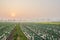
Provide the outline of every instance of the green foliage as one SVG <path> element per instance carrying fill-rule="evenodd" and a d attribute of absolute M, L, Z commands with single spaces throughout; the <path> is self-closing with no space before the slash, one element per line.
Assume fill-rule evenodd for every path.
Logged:
<path fill-rule="evenodd" d="M 14 36 L 14 39 L 12 40 L 18 40 L 19 37 L 19 40 L 27 40 L 27 38 L 23 33 L 20 27 L 20 24 L 17 24 L 15 28 L 16 32 L 15 30 Z"/>

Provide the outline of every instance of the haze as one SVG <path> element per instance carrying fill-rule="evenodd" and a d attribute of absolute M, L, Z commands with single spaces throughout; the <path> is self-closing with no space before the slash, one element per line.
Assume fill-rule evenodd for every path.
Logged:
<path fill-rule="evenodd" d="M 25 19 L 23 20 L 30 19 L 30 20 L 37 19 L 46 18 L 47 19 L 51 19 L 55 20 L 56 19 L 60 19 L 60 0 L 0 0 L 0 18 L 2 19 L 6 18 L 4 19 L 15 19 L 13 18 L 18 19 Z M 11 14 L 14 13 L 13 15 Z"/>

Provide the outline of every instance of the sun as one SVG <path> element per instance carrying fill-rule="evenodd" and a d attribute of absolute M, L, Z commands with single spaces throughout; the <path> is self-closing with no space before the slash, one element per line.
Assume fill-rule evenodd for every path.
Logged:
<path fill-rule="evenodd" d="M 14 17 L 16 16 L 16 13 L 11 13 L 11 16 Z"/>

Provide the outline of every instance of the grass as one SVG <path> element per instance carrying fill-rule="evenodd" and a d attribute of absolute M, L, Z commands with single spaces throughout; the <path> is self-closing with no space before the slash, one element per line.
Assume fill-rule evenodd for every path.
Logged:
<path fill-rule="evenodd" d="M 60 24 L 60 22 L 39 22 L 42 24 Z"/>
<path fill-rule="evenodd" d="M 27 40 L 27 38 L 23 33 L 20 27 L 20 24 L 17 24 L 15 28 L 16 31 L 15 31 L 13 40 Z"/>

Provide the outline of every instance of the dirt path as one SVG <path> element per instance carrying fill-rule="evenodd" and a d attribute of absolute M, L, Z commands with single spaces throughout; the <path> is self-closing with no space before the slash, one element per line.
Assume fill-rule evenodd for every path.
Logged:
<path fill-rule="evenodd" d="M 20 27 L 20 23 L 19 25 L 16 25 L 16 26 L 12 31 L 11 33 L 6 40 L 27 40 L 27 38 L 23 33 Z"/>
<path fill-rule="evenodd" d="M 14 28 L 6 40 L 13 40 L 14 35 L 13 35 L 16 30 L 15 28 Z"/>
<path fill-rule="evenodd" d="M 17 40 L 20 40 L 20 37 L 18 35 Z"/>
<path fill-rule="evenodd" d="M 16 30 L 16 28 L 14 28 L 11 33 L 6 40 L 13 40 L 14 39 L 14 35 Z M 18 35 L 16 40 L 20 40 L 20 37 Z"/>

